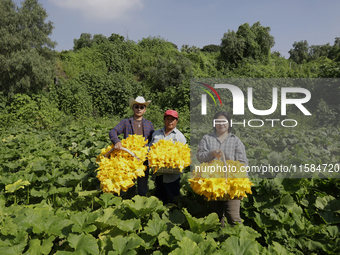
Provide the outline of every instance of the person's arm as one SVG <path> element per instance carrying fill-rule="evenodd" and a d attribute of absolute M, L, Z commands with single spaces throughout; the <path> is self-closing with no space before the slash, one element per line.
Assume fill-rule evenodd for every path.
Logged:
<path fill-rule="evenodd" d="M 246 154 L 245 147 L 241 140 L 238 139 L 235 145 L 235 159 L 236 161 L 240 161 L 242 163 L 246 163 L 244 164 L 248 165 L 248 160 Z"/>
<path fill-rule="evenodd" d="M 214 158 L 213 152 L 212 152 L 207 143 L 206 137 L 203 137 L 199 143 L 197 153 L 197 158 L 201 163 L 204 162 L 209 162 L 213 160 Z"/>
<path fill-rule="evenodd" d="M 155 131 L 152 123 L 149 121 L 149 127 L 148 125 L 149 131 L 149 133 L 147 137 L 148 142 L 148 146 L 151 146 L 152 144 L 151 142 L 153 138 L 153 135 Z"/>
<path fill-rule="evenodd" d="M 119 135 L 124 132 L 125 127 L 125 123 L 123 119 L 117 126 L 112 129 L 111 130 L 109 133 L 109 137 L 113 144 L 114 144 L 116 149 L 121 149 L 122 147 L 120 139 L 118 138 L 118 134 Z"/>
<path fill-rule="evenodd" d="M 177 138 L 177 141 L 182 143 L 185 144 L 187 143 L 187 141 L 184 135 L 182 134 L 184 133 L 179 132 L 179 133 L 176 138 Z"/>

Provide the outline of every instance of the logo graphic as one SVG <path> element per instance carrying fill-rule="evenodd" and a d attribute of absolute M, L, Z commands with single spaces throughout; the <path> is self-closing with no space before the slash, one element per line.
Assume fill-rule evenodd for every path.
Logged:
<path fill-rule="evenodd" d="M 286 108 L 288 104 L 292 104 L 296 106 L 304 115 L 312 115 L 303 105 L 309 101 L 311 97 L 311 93 L 306 89 L 302 88 L 281 87 L 281 115 L 286 115 Z M 244 104 L 245 100 L 243 92 L 237 86 L 230 84 L 215 84 L 215 88 L 221 88 L 228 89 L 232 93 L 233 99 L 233 115 L 244 115 Z M 250 112 L 256 115 L 270 115 L 276 110 L 278 103 L 277 87 L 272 88 L 272 105 L 270 109 L 266 110 L 258 110 L 254 108 L 253 103 L 253 88 L 248 87 L 248 108 Z M 207 107 L 206 94 L 202 94 L 202 115 L 207 115 Z M 298 93 L 306 95 L 304 98 L 296 99 L 298 98 L 288 99 L 287 96 L 288 93 Z M 216 95 L 220 101 L 222 107 L 222 102 L 216 90 L 209 85 L 199 82 L 199 83 L 204 85 L 208 88 L 212 90 Z M 201 88 L 203 90 L 207 92 L 213 99 L 216 106 L 216 102 L 215 100 L 209 91 Z"/>
<path fill-rule="evenodd" d="M 218 98 L 221 105 L 221 106 L 223 105 L 221 99 L 219 95 L 215 89 L 209 85 L 201 82 L 196 82 L 203 85 L 207 88 L 214 92 L 214 93 L 217 97 Z M 206 94 L 202 94 L 202 105 L 205 105 L 205 108 L 202 107 L 202 115 L 206 115 L 206 105 L 207 99 Z M 215 106 L 217 105 L 216 101 L 212 94 L 207 90 L 203 88 L 199 87 L 198 88 L 202 90 L 208 94 L 210 95 L 210 96 L 213 100 L 215 104 Z"/>
<path fill-rule="evenodd" d="M 280 94 L 281 94 L 281 116 L 287 115 L 287 105 L 295 105 L 304 115 L 308 116 L 312 115 L 305 107 L 303 104 L 307 103 L 311 99 L 311 95 L 310 91 L 304 88 L 290 87 L 281 87 L 281 93 L 279 93 L 277 87 L 272 87 L 272 103 L 270 108 L 266 110 L 259 110 L 254 108 L 253 101 L 253 88 L 248 86 L 247 91 L 247 101 L 248 109 L 252 114 L 260 116 L 267 116 L 275 112 L 278 107 L 278 98 Z M 213 86 L 217 89 L 227 89 L 232 94 L 233 110 L 233 115 L 245 115 L 245 97 L 241 89 L 234 85 L 230 84 L 216 84 Z M 201 95 L 201 115 L 207 115 L 207 94 L 209 94 L 213 100 L 216 107 L 217 105 L 216 100 L 210 92 L 206 89 L 198 87 L 206 93 Z M 274 127 L 274 122 L 281 120 L 279 119 L 265 119 L 265 121 L 260 119 L 252 119 L 247 122 L 250 127 L 262 127 L 265 122 L 271 122 L 271 126 Z M 297 125 L 297 121 L 293 119 L 286 119 L 281 121 L 281 125 L 284 127 L 294 127 Z M 214 88 L 207 84 L 200 82 L 196 82 L 203 85 L 207 88 L 214 92 L 214 93 L 218 98 L 222 107 L 222 101 L 219 95 Z M 287 98 L 287 94 L 292 94 L 297 93 L 306 96 L 302 98 Z M 236 122 L 231 119 L 230 127 L 236 124 L 246 125 L 246 120 L 243 120 L 243 122 Z M 296 123 L 290 126 L 285 124 L 287 122 L 293 122 Z M 254 125 L 253 122 L 259 123 L 259 125 Z"/>

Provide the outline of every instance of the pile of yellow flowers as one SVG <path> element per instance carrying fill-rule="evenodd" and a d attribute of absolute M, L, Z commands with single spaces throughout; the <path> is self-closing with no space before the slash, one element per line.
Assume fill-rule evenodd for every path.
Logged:
<path fill-rule="evenodd" d="M 143 136 L 139 135 L 131 135 L 125 139 L 121 141 L 122 147 L 127 149 L 135 154 L 140 160 L 136 158 L 129 153 L 123 150 L 114 150 L 108 158 L 104 156 L 115 146 L 113 144 L 108 146 L 107 148 L 101 150 L 101 154 L 97 157 L 96 161 L 99 165 L 99 168 L 95 171 L 97 171 L 97 177 L 100 181 L 101 188 L 104 192 L 109 193 L 116 193 L 119 195 L 121 190 L 126 191 L 133 186 L 137 177 L 142 177 L 146 168 L 143 163 L 146 159 L 148 148 L 144 146 L 147 144 Z"/>
<path fill-rule="evenodd" d="M 253 184 L 249 179 L 245 171 L 241 172 L 241 167 L 245 165 L 238 161 L 228 160 L 225 167 L 221 160 L 213 160 L 213 161 L 196 166 L 193 174 L 193 178 L 188 180 L 191 184 L 190 185 L 197 194 L 202 195 L 207 198 L 208 201 L 213 200 L 221 200 L 238 199 L 241 197 L 247 197 L 246 193 L 252 194 L 251 187 Z"/>
<path fill-rule="evenodd" d="M 160 168 L 168 168 L 179 169 L 180 172 L 182 172 L 184 168 L 190 165 L 190 149 L 187 144 L 184 144 L 180 142 L 175 142 L 174 144 L 172 140 L 166 140 L 162 139 L 152 145 L 149 152 L 148 157 L 150 164 L 155 169 L 154 173 Z"/>

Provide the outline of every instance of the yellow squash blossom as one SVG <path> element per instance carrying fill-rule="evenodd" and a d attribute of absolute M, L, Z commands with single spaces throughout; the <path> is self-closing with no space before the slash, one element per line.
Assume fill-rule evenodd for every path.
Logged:
<path fill-rule="evenodd" d="M 123 150 L 115 150 L 111 152 L 109 158 L 104 156 L 115 146 L 113 144 L 108 146 L 107 148 L 101 149 L 101 152 L 96 159 L 96 161 L 99 166 L 97 170 L 97 178 L 99 179 L 101 188 L 105 193 L 116 193 L 119 195 L 121 191 L 126 191 L 135 184 L 135 178 L 144 176 L 144 172 L 147 167 L 143 165 L 149 148 L 145 146 L 147 143 L 142 135 L 131 135 L 122 141 L 122 146 L 135 154 L 140 160 L 136 158 L 129 153 Z"/>
<path fill-rule="evenodd" d="M 180 172 L 182 172 L 184 168 L 190 165 L 190 149 L 187 144 L 184 144 L 180 142 L 175 142 L 174 144 L 172 140 L 166 140 L 162 139 L 152 145 L 148 154 L 148 159 L 152 167 L 155 168 L 156 173 L 159 168 L 168 168 L 179 169 Z"/>
<path fill-rule="evenodd" d="M 193 178 L 189 179 L 190 185 L 193 188 L 194 192 L 205 197 L 208 201 L 213 200 L 221 200 L 236 199 L 242 197 L 247 197 L 247 193 L 252 194 L 251 187 L 253 184 L 249 179 L 245 171 L 241 172 L 241 167 L 245 165 L 237 161 L 230 160 L 226 161 L 226 166 L 224 166 L 223 162 L 219 160 L 213 160 L 212 162 L 206 163 L 201 164 L 199 167 L 195 167 L 195 170 L 193 174 Z"/>

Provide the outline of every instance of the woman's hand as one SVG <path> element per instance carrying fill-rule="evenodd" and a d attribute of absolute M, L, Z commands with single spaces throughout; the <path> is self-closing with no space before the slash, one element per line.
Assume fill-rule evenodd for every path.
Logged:
<path fill-rule="evenodd" d="M 212 151 L 213 158 L 214 157 L 215 157 L 219 159 L 222 155 L 222 151 L 218 149 L 219 150 L 216 150 Z"/>

